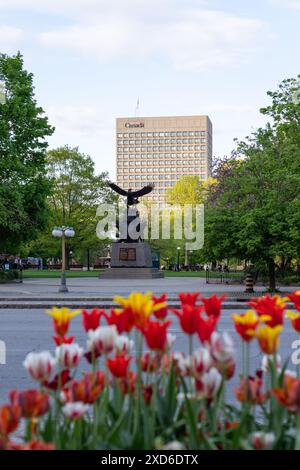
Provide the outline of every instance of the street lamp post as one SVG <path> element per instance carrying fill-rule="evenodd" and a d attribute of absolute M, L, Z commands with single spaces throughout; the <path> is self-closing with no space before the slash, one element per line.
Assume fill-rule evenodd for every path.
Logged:
<path fill-rule="evenodd" d="M 52 232 L 52 236 L 63 239 L 62 240 L 62 263 L 61 276 L 61 280 L 59 288 L 59 292 L 68 292 L 68 289 L 66 285 L 66 277 L 65 273 L 66 267 L 66 254 L 65 237 L 70 238 L 74 237 L 75 233 L 75 232 L 72 227 L 67 227 L 63 226 L 61 227 L 55 227 Z"/>
<path fill-rule="evenodd" d="M 177 270 L 179 271 L 180 254 L 181 247 L 178 246 L 177 249 Z"/>

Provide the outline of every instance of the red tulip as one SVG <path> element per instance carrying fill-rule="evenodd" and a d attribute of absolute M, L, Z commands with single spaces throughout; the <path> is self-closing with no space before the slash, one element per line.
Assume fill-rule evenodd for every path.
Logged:
<path fill-rule="evenodd" d="M 79 381 L 72 381 L 67 388 L 62 391 L 62 398 L 64 402 L 82 402 L 86 404 L 91 404 L 95 402 L 100 395 L 103 390 L 105 386 L 106 380 L 105 375 L 102 371 L 98 371 L 95 373 L 91 372 L 85 373 L 83 379 Z"/>
<path fill-rule="evenodd" d="M 166 317 L 168 313 L 168 308 L 169 307 L 165 306 L 156 311 L 154 311 L 154 315 L 157 319 L 162 320 L 164 320 Z M 163 294 L 159 297 L 152 296 L 152 299 L 154 303 L 154 305 L 162 303 L 165 303 L 167 299 L 167 295 L 165 294 Z"/>
<path fill-rule="evenodd" d="M 100 319 L 102 315 L 103 317 L 104 311 L 97 308 L 93 308 L 90 312 L 84 309 L 82 311 L 82 318 L 83 326 L 86 332 L 90 330 L 94 330 L 98 328 L 100 324 Z"/>
<path fill-rule="evenodd" d="M 115 358 L 111 359 L 111 358 L 107 360 L 107 364 L 110 371 L 113 376 L 117 378 L 123 378 L 127 377 L 129 364 L 131 360 L 131 357 L 126 357 L 125 353 L 120 355 L 116 355 Z"/>
<path fill-rule="evenodd" d="M 68 369 L 63 371 L 59 374 L 57 374 L 51 382 L 45 382 L 43 385 L 47 388 L 51 390 L 56 390 L 60 387 L 64 387 L 71 379 L 70 373 Z"/>
<path fill-rule="evenodd" d="M 136 376 L 136 375 L 133 371 L 129 371 L 127 376 L 125 377 L 120 378 L 118 384 L 121 390 L 124 395 L 128 394 L 133 393 L 135 392 Z"/>
<path fill-rule="evenodd" d="M 125 332 L 129 333 L 132 329 L 134 325 L 134 317 L 131 309 L 126 309 L 120 310 L 112 309 L 109 315 L 105 314 L 104 315 L 109 325 L 115 325 L 117 329 L 119 334 L 121 334 Z"/>
<path fill-rule="evenodd" d="M 187 334 L 191 335 L 196 333 L 198 330 L 200 314 L 203 309 L 203 306 L 198 307 L 188 304 L 183 304 L 181 310 L 173 310 L 173 312 L 179 319 L 182 330 Z"/>
<path fill-rule="evenodd" d="M 44 451 L 50 451 L 55 449 L 54 444 L 50 443 L 46 443 L 35 439 L 30 441 L 25 444 L 21 444 L 12 442 L 9 442 L 8 445 L 7 449 L 10 450 L 16 450 L 21 451 L 19 450 Z"/>
<path fill-rule="evenodd" d="M 9 395 L 11 404 L 13 406 L 19 406 L 21 410 L 21 415 L 26 418 L 35 418 L 41 416 L 47 412 L 48 412 L 50 406 L 49 403 L 49 397 L 47 393 L 35 389 L 31 389 L 20 392 L 16 390 L 12 390 Z"/>
<path fill-rule="evenodd" d="M 181 303 L 182 306 L 185 305 L 195 306 L 197 298 L 198 298 L 200 294 L 198 293 L 180 293 L 179 296 Z"/>
<path fill-rule="evenodd" d="M 219 318 L 221 313 L 221 307 L 223 302 L 226 297 L 226 295 L 222 295 L 222 296 L 218 298 L 215 294 L 208 298 L 201 298 L 202 303 L 203 303 L 206 314 L 210 317 L 211 316 Z"/>
<path fill-rule="evenodd" d="M 273 328 L 278 325 L 282 325 L 284 318 L 283 314 L 286 307 L 285 300 L 277 295 L 271 296 L 267 294 L 267 295 L 256 299 L 252 299 L 249 304 L 256 312 L 262 321 L 267 325 Z"/>
<path fill-rule="evenodd" d="M 295 291 L 285 296 L 293 302 L 294 306 L 297 311 L 300 311 L 300 291 Z"/>
<path fill-rule="evenodd" d="M 161 322 L 148 320 L 148 321 L 142 329 L 142 332 L 146 340 L 148 347 L 153 350 L 162 352 L 166 349 L 167 345 L 167 329 L 171 323 L 169 320 L 163 323 Z"/>
<path fill-rule="evenodd" d="M 199 315 L 198 322 L 197 332 L 200 340 L 202 343 L 207 342 L 209 342 L 212 334 L 215 330 L 218 321 L 218 317 L 211 316 L 206 319 Z"/>
<path fill-rule="evenodd" d="M 61 346 L 63 344 L 71 344 L 73 342 L 74 338 L 74 336 L 67 337 L 65 336 L 54 336 L 52 337 L 57 346 Z"/>
<path fill-rule="evenodd" d="M 143 372 L 147 372 L 152 373 L 159 370 L 161 366 L 161 356 L 159 355 L 155 355 L 151 356 L 150 352 L 145 352 L 147 353 L 144 353 L 141 359 L 141 367 Z"/>
<path fill-rule="evenodd" d="M 153 386 L 151 385 L 143 385 L 142 391 L 143 395 L 143 398 L 146 405 L 149 405 L 151 402 L 152 397 L 153 393 Z"/>
<path fill-rule="evenodd" d="M 258 404 L 262 404 L 266 401 L 267 397 L 266 393 L 264 393 L 264 387 L 261 372 L 257 372 L 255 377 L 242 378 L 239 387 L 235 391 L 236 398 L 241 402 L 246 402 L 254 405 Z"/>
<path fill-rule="evenodd" d="M 18 427 L 21 416 L 21 407 L 18 405 L 5 405 L 0 408 L 0 436 L 6 436 L 11 433 L 15 431 Z"/>
<path fill-rule="evenodd" d="M 280 404 L 288 409 L 292 413 L 299 414 L 300 410 L 300 399 L 299 401 L 300 393 L 300 378 L 294 377 L 288 373 L 285 373 L 282 387 L 273 389 L 272 394 L 276 397 Z"/>

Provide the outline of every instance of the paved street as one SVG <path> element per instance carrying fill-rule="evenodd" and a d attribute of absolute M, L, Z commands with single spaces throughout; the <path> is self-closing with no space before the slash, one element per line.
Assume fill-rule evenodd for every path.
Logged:
<path fill-rule="evenodd" d="M 244 285 L 238 283 L 229 285 L 211 280 L 209 284 L 206 284 L 205 278 L 185 277 L 168 277 L 161 279 L 151 279 L 147 280 L 137 279 L 116 279 L 112 280 L 108 279 L 90 278 L 73 278 L 67 279 L 67 283 L 69 291 L 66 295 L 58 293 L 58 289 L 60 280 L 55 278 L 39 279 L 24 279 L 23 283 L 0 284 L 0 298 L 7 297 L 29 297 L 48 296 L 60 298 L 66 298 L 74 296 L 82 297 L 87 296 L 102 296 L 110 297 L 116 294 L 127 295 L 134 289 L 144 291 L 151 290 L 157 294 L 166 292 L 170 295 L 176 295 L 182 291 L 200 291 L 209 294 L 215 292 L 219 293 L 226 292 L 229 294 L 234 293 L 244 293 L 245 289 Z M 255 286 L 255 292 L 260 293 L 267 289 L 262 286 Z M 290 291 L 295 290 L 295 287 L 284 287 L 283 291 Z"/>
<path fill-rule="evenodd" d="M 35 386 L 34 382 L 29 379 L 22 365 L 25 355 L 30 351 L 39 351 L 47 349 L 53 349 L 51 319 L 40 309 L 0 309 L 0 339 L 6 343 L 6 365 L 0 365 L 0 403 L 5 402 L 9 390 L 17 387 L 22 389 Z M 284 332 L 282 335 L 282 357 L 286 357 L 292 353 L 291 345 L 296 336 L 287 324 Z M 179 331 L 177 319 L 171 315 L 173 321 L 172 326 L 177 338 L 174 349 L 177 350 L 187 351 L 187 341 L 185 336 Z M 75 317 L 72 322 L 71 333 L 76 335 L 76 339 L 83 346 L 85 346 L 86 336 L 81 327 L 81 318 Z M 232 311 L 228 310 L 224 310 L 222 316 L 220 327 L 220 331 L 227 331 L 231 333 L 234 331 L 231 316 Z M 260 363 L 261 357 L 257 347 L 253 344 L 251 348 L 251 364 L 252 372 Z M 232 334 L 237 344 L 237 351 L 238 371 L 241 367 L 241 352 L 239 340 L 236 334 Z M 236 381 L 239 374 L 236 374 L 234 380 L 231 381 L 232 386 Z M 82 363 L 85 368 L 87 365 L 83 359 Z"/>

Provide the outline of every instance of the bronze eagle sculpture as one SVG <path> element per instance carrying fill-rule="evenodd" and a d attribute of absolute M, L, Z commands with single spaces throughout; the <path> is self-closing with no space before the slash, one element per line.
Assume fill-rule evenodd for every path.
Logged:
<path fill-rule="evenodd" d="M 107 185 L 113 190 L 117 193 L 127 198 L 127 206 L 130 206 L 138 204 L 139 202 L 138 198 L 145 195 L 150 193 L 154 189 L 154 185 L 150 184 L 140 189 L 141 190 L 133 191 L 131 188 L 126 191 L 114 183 L 111 182 Z"/>

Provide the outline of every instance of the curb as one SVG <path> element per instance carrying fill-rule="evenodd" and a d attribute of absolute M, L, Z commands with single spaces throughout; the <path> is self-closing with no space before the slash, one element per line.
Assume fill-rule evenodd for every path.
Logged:
<path fill-rule="evenodd" d="M 97 307 L 103 309 L 109 309 L 118 307 L 116 304 L 111 302 L 104 303 L 92 302 L 94 303 L 86 302 L 82 302 L 78 301 L 76 302 L 54 301 L 50 303 L 43 302 L 45 303 L 34 302 L 34 303 L 29 302 L 27 303 L 4 303 L 0 304 L 0 310 L 9 309 L 50 309 L 54 306 L 61 307 L 68 307 L 72 309 L 83 309 L 81 308 L 90 309 Z M 248 308 L 248 307 L 245 301 L 236 300 L 235 302 L 223 303 L 222 310 L 244 310 Z M 180 308 L 180 304 L 176 303 L 170 305 L 170 308 Z"/>

